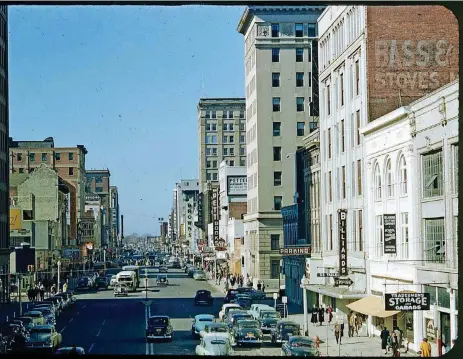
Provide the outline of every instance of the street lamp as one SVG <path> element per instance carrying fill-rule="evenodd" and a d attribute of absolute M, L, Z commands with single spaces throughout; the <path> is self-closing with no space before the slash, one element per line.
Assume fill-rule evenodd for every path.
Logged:
<path fill-rule="evenodd" d="M 59 260 L 58 259 L 57 266 L 58 271 L 57 276 L 57 291 L 59 294 L 60 290 L 60 273 L 61 261 Z"/>

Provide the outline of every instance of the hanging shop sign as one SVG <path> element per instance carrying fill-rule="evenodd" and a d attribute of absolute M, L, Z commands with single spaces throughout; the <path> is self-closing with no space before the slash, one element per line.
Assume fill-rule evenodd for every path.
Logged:
<path fill-rule="evenodd" d="M 218 188 L 214 188 L 212 192 L 212 212 L 213 234 L 213 243 L 214 247 L 219 248 L 223 248 L 221 239 L 220 241 L 219 228 L 219 221 L 220 217 L 219 210 L 219 190 Z"/>
<path fill-rule="evenodd" d="M 280 255 L 289 256 L 311 255 L 311 246 L 306 246 L 302 247 L 287 247 L 281 248 L 279 249 Z"/>
<path fill-rule="evenodd" d="M 385 311 L 405 311 L 426 310 L 430 310 L 430 293 L 385 293 Z"/>
<path fill-rule="evenodd" d="M 226 251 L 227 249 L 227 245 L 224 239 L 223 238 L 219 238 L 219 240 L 214 242 L 214 246 L 216 251 Z"/>
<path fill-rule="evenodd" d="M 384 236 L 384 254 L 396 254 L 397 250 L 396 239 L 396 214 L 383 214 Z"/>
<path fill-rule="evenodd" d="M 339 276 L 348 276 L 347 263 L 347 238 L 346 234 L 347 228 L 347 210 L 341 209 L 343 210 L 338 210 L 339 235 Z"/>
<path fill-rule="evenodd" d="M 185 223 L 186 221 L 185 232 L 186 240 L 190 243 L 192 243 L 194 234 L 193 231 L 193 216 L 194 204 L 194 200 L 195 199 L 191 198 L 186 202 L 187 206 L 185 216 Z"/>
<path fill-rule="evenodd" d="M 334 272 L 326 272 L 322 273 L 317 273 L 317 277 L 339 277 L 339 274 Z"/>
<path fill-rule="evenodd" d="M 230 196 L 247 196 L 247 177 L 245 176 L 231 175 L 233 176 L 227 176 L 227 195 Z"/>
<path fill-rule="evenodd" d="M 349 287 L 350 286 L 354 283 L 351 279 L 352 278 L 334 278 L 334 287 L 345 286 Z"/>
<path fill-rule="evenodd" d="M 197 199 L 197 206 L 198 218 L 196 223 L 195 224 L 197 227 L 203 229 L 203 201 L 204 197 L 203 193 L 199 193 Z"/>

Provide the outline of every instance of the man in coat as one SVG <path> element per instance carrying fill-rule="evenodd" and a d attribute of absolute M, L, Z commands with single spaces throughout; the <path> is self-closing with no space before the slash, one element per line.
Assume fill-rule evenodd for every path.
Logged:
<path fill-rule="evenodd" d="M 390 334 L 386 327 L 384 327 L 384 328 L 381 332 L 380 336 L 381 340 L 381 347 L 384 351 L 385 349 L 385 354 L 388 354 L 388 341 Z"/>

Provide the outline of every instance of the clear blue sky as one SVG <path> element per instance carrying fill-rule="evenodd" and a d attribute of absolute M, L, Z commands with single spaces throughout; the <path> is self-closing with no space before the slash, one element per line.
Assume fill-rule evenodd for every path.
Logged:
<path fill-rule="evenodd" d="M 83 144 L 88 150 L 87 169 L 109 168 L 111 172 L 111 184 L 118 186 L 120 197 L 120 208 L 125 217 L 125 233 L 159 233 L 157 217 L 167 217 L 172 201 L 172 186 L 181 178 L 198 178 L 197 103 L 202 94 L 201 80 L 203 80 L 205 97 L 244 97 L 244 40 L 236 28 L 244 7 L 181 6 L 177 7 L 103 6 L 9 6 L 9 77 L 10 99 L 10 136 L 18 140 L 41 140 L 53 135 L 56 147 Z"/>

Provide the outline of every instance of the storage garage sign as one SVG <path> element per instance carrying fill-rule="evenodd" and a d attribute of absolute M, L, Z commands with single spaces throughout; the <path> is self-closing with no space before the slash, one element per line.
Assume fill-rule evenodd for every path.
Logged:
<path fill-rule="evenodd" d="M 385 311 L 405 311 L 426 310 L 430 310 L 430 293 L 394 293 L 390 294 L 385 294 Z"/>

